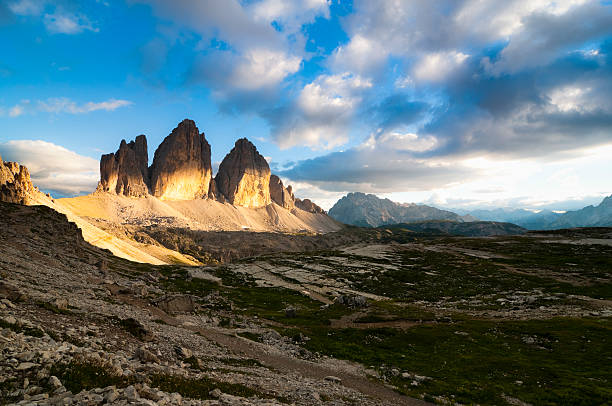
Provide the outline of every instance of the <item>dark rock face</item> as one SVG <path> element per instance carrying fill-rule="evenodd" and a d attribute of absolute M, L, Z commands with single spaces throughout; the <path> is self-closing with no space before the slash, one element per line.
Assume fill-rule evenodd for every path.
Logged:
<path fill-rule="evenodd" d="M 190 200 L 208 197 L 212 175 L 211 160 L 211 148 L 205 137 L 204 133 L 200 134 L 193 120 L 185 119 L 165 138 L 156 151 L 150 171 L 151 176 L 150 187 L 152 194 L 162 199 L 175 200 Z"/>
<path fill-rule="evenodd" d="M 254 208 L 267 206 L 272 201 L 270 195 L 270 169 L 267 162 L 264 157 L 260 155 L 254 145 L 245 138 L 236 141 L 235 146 L 223 160 L 220 165 L 219 170 L 215 178 L 216 185 L 219 193 L 230 203 L 239 206 Z"/>
<path fill-rule="evenodd" d="M 320 214 L 325 214 L 324 210 L 309 199 L 295 199 L 295 206 L 300 209 L 311 213 Z"/>
<path fill-rule="evenodd" d="M 100 171 L 101 179 L 98 187 L 98 191 L 104 191 L 132 197 L 142 197 L 148 195 L 148 158 L 146 137 L 140 134 L 136 139 L 128 144 L 125 140 L 122 140 L 118 152 L 102 155 L 100 163 Z"/>
<path fill-rule="evenodd" d="M 26 167 L 15 162 L 3 162 L 0 156 L 0 201 L 21 204 L 29 204 L 30 201 L 33 194 L 37 192 L 37 189 L 32 185 L 29 172 Z"/>
<path fill-rule="evenodd" d="M 290 210 L 294 208 L 294 196 L 289 185 L 287 189 L 284 186 L 281 179 L 275 175 L 271 175 L 270 180 L 270 196 L 272 200 L 277 204 L 285 208 Z"/>

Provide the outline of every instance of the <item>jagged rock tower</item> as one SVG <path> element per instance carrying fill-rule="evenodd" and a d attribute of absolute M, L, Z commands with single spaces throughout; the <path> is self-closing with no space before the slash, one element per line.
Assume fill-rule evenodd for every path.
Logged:
<path fill-rule="evenodd" d="M 148 195 L 148 162 L 147 141 L 145 135 L 139 135 L 136 139 L 128 144 L 123 139 L 117 152 L 103 155 L 100 162 L 100 169 L 101 179 L 97 190 L 133 197 L 142 197 Z"/>
<path fill-rule="evenodd" d="M 212 175 L 211 160 L 211 148 L 205 137 L 204 133 L 200 134 L 193 120 L 184 119 L 164 140 L 155 152 L 153 163 L 150 169 L 150 186 L 151 194 L 162 199 L 173 200 L 189 200 L 208 197 Z"/>
<path fill-rule="evenodd" d="M 254 208 L 266 206 L 271 203 L 270 190 L 270 178 L 271 174 L 269 166 L 264 157 L 259 154 L 255 146 L 245 138 L 237 140 L 234 147 L 221 163 L 215 179 L 217 191 L 230 203 L 239 206 Z"/>

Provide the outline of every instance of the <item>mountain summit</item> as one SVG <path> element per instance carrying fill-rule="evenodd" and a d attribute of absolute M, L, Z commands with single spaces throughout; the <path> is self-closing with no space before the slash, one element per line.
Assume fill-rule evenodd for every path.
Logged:
<path fill-rule="evenodd" d="M 194 121 L 185 119 L 164 139 L 155 152 L 153 163 L 150 169 L 151 178 L 150 185 L 151 194 L 165 200 L 189 200 L 207 197 L 212 176 L 211 159 L 211 148 L 205 137 L 204 133 L 200 133 Z"/>
<path fill-rule="evenodd" d="M 264 207 L 271 203 L 270 190 L 270 180 L 271 172 L 268 164 L 264 157 L 260 155 L 255 146 L 245 138 L 236 141 L 234 148 L 225 157 L 219 166 L 219 170 L 215 178 L 216 186 L 219 193 L 230 203 L 238 206 L 249 207 Z"/>
<path fill-rule="evenodd" d="M 344 223 L 353 225 L 369 227 L 377 227 L 382 225 L 404 223 L 428 220 L 448 220 L 462 222 L 470 219 L 464 218 L 453 212 L 438 209 L 430 206 L 413 204 L 400 204 L 387 199 L 381 199 L 372 194 L 357 193 L 350 193 L 346 196 L 340 199 L 329 211 L 329 215 L 335 219 Z"/>

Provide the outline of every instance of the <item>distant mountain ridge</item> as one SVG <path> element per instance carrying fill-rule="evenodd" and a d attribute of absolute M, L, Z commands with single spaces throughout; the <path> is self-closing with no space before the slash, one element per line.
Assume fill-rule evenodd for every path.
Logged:
<path fill-rule="evenodd" d="M 377 227 L 389 224 L 407 223 L 420 221 L 433 220 L 448 220 L 458 222 L 473 221 L 472 216 L 464 217 L 450 211 L 438 209 L 430 206 L 411 203 L 409 204 L 402 204 L 394 202 L 388 199 L 381 199 L 372 194 L 366 194 L 358 192 L 354 192 L 347 195 L 342 198 L 329 210 L 328 214 L 333 218 L 346 224 L 365 227 Z"/>
<path fill-rule="evenodd" d="M 590 205 L 579 210 L 566 212 L 559 217 L 546 228 L 549 229 L 570 228 L 579 227 L 608 227 L 612 226 L 612 194 L 602 200 L 602 202 L 597 206 Z"/>
<path fill-rule="evenodd" d="M 461 214 L 470 215 L 480 220 L 487 221 L 505 222 L 512 223 L 531 230 L 542 229 L 550 224 L 563 214 L 548 210 L 544 210 L 537 212 L 525 209 L 495 208 L 497 209 L 481 209 L 470 211 L 458 209 L 453 211 Z"/>
<path fill-rule="evenodd" d="M 502 208 L 487 210 L 483 209 L 470 211 L 464 210 L 455 210 L 459 213 L 471 215 L 481 220 L 490 221 L 499 221 L 512 223 L 531 230 L 546 230 L 581 227 L 608 227 L 612 226 L 612 195 L 605 198 L 599 205 L 595 206 L 590 205 L 578 210 L 570 211 L 563 213 L 559 213 L 548 210 L 544 210 L 537 212 L 524 209 L 510 209 Z"/>

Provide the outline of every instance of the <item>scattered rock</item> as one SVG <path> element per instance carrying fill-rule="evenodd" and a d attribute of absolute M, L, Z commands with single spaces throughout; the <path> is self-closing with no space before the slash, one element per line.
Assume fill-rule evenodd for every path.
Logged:
<path fill-rule="evenodd" d="M 335 299 L 335 303 L 337 303 L 349 307 L 355 308 L 362 307 L 368 307 L 367 299 L 363 296 L 358 295 L 354 296 L 340 295 Z"/>

